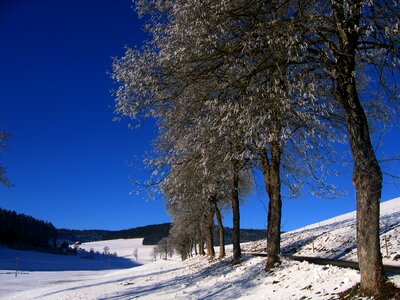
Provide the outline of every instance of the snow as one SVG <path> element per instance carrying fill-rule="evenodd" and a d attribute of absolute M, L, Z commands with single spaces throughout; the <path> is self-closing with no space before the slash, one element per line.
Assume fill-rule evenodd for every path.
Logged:
<path fill-rule="evenodd" d="M 283 257 L 281 265 L 268 272 L 264 270 L 265 258 L 244 254 L 242 263 L 237 266 L 230 266 L 232 247 L 227 247 L 228 258 L 221 260 L 215 259 L 211 261 L 205 257 L 195 257 L 182 262 L 177 255 L 171 259 L 152 261 L 152 246 L 142 246 L 142 239 L 128 239 L 96 242 L 82 244 L 80 247 L 88 251 L 92 248 L 96 251 L 102 252 L 105 246 L 109 247 L 111 253 L 117 252 L 118 257 L 114 259 L 100 259 L 94 260 L 84 259 L 74 256 L 64 256 L 28 251 L 18 251 L 4 247 L 0 248 L 0 299 L 172 299 L 336 299 L 339 293 L 355 285 L 359 280 L 359 271 L 331 266 L 314 265 L 310 263 L 294 261 Z M 286 233 L 282 237 L 282 249 L 284 254 L 330 257 L 355 260 L 355 213 L 350 213 Z M 381 232 L 382 241 L 386 235 L 388 242 L 389 256 L 384 260 L 396 265 L 395 257 L 399 250 L 400 197 L 381 204 L 382 225 Z M 263 251 L 266 245 L 265 241 L 242 244 L 243 252 Z M 19 257 L 19 270 L 17 278 L 15 273 L 16 257 Z M 400 275 L 389 277 L 400 286 Z M 138 262 L 133 256 L 134 249 L 138 249 Z M 385 256 L 385 243 L 381 248 Z M 314 252 L 311 248 L 314 240 Z"/>

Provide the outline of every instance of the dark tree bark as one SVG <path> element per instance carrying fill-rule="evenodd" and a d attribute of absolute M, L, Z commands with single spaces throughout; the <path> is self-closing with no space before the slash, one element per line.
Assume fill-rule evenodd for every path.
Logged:
<path fill-rule="evenodd" d="M 194 249 L 196 257 L 198 255 L 197 246 L 197 240 L 195 237 L 193 240 Z"/>
<path fill-rule="evenodd" d="M 219 237 L 220 251 L 219 258 L 221 258 L 225 257 L 226 253 L 225 252 L 225 246 L 224 231 L 224 227 L 222 221 L 222 216 L 215 199 L 214 200 L 213 202 L 216 215 L 218 224 Z"/>
<path fill-rule="evenodd" d="M 203 256 L 207 254 L 205 252 L 204 249 L 204 238 L 202 234 L 199 241 L 199 254 Z"/>
<path fill-rule="evenodd" d="M 271 159 L 269 159 L 266 151 L 262 155 L 262 160 L 263 172 L 266 188 L 269 198 L 268 217 L 267 240 L 267 258 L 266 269 L 272 268 L 276 264 L 281 262 L 279 257 L 280 253 L 281 229 L 281 212 L 282 208 L 281 193 L 280 166 L 281 154 L 281 149 L 279 143 L 271 143 L 270 147 L 271 153 Z"/>
<path fill-rule="evenodd" d="M 207 215 L 206 233 L 207 237 L 206 241 L 207 245 L 207 255 L 211 257 L 214 257 L 215 255 L 214 244 L 214 216 L 215 214 L 214 209 L 213 207 L 210 211 L 208 217 Z"/>
<path fill-rule="evenodd" d="M 232 203 L 233 219 L 233 257 L 232 264 L 234 265 L 240 263 L 241 256 L 240 239 L 240 219 L 239 196 L 239 180 L 238 167 L 238 163 L 236 161 L 233 163 L 233 167 L 232 190 Z"/>
<path fill-rule="evenodd" d="M 343 105 L 345 109 L 346 115 L 347 126 L 354 162 L 353 183 L 356 189 L 357 205 L 357 249 L 361 280 L 360 284 L 363 292 L 368 295 L 372 295 L 381 289 L 382 284 L 387 280 L 383 270 L 382 257 L 380 250 L 379 227 L 380 204 L 382 185 L 382 173 L 370 140 L 367 118 L 366 117 L 355 90 L 355 85 L 353 82 L 349 84 L 340 85 L 338 89 L 343 98 Z"/>
<path fill-rule="evenodd" d="M 371 295 L 378 293 L 387 279 L 382 267 L 382 256 L 380 251 L 379 224 L 380 205 L 382 185 L 382 173 L 371 142 L 368 122 L 357 91 L 355 76 L 356 54 L 358 35 L 354 28 L 359 25 L 361 10 L 361 4 L 352 3 L 347 19 L 344 13 L 345 9 L 343 1 L 333 1 L 333 8 L 339 40 L 339 48 L 336 55 L 337 61 L 335 68 L 337 75 L 337 86 L 334 92 L 336 97 L 344 108 L 349 138 L 354 162 L 353 183 L 356 189 L 357 205 L 357 249 L 359 265 L 361 276 L 360 286 L 364 294 Z"/>

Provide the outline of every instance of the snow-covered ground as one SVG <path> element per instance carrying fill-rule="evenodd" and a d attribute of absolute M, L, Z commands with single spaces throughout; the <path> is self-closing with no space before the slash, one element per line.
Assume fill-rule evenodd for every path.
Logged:
<path fill-rule="evenodd" d="M 284 259 L 282 265 L 269 272 L 264 271 L 265 258 L 244 254 L 242 265 L 231 267 L 230 260 L 231 247 L 227 248 L 228 255 L 227 259 L 209 261 L 204 257 L 196 257 L 183 262 L 176 256 L 166 261 L 162 260 L 152 261 L 152 246 L 141 246 L 142 239 L 131 239 L 87 243 L 80 246 L 88 251 L 92 248 L 101 253 L 106 245 L 111 253 L 117 252 L 118 258 L 107 260 L 91 260 L 70 256 L 59 256 L 42 253 L 12 250 L 4 247 L 0 249 L 0 299 L 163 299 L 337 299 L 337 294 L 351 287 L 359 281 L 359 273 L 353 270 L 329 266 L 321 266 Z M 285 254 L 305 255 L 349 259 L 355 259 L 355 213 L 350 213 L 326 221 L 315 224 L 284 234 L 282 240 L 282 248 Z M 400 246 L 400 198 L 382 204 L 382 241 L 387 240 L 389 257 L 385 259 L 393 263 Z M 243 244 L 243 251 L 264 251 L 265 241 Z M 400 286 L 400 276 L 390 276 L 396 285 Z M 15 276 L 16 257 L 18 257 L 19 273 Z M 138 262 L 134 256 L 134 249 L 138 249 Z M 385 241 L 381 248 L 386 255 Z"/>

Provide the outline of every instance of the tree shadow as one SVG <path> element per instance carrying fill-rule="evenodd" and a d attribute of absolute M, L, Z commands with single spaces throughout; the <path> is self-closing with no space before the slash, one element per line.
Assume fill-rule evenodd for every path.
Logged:
<path fill-rule="evenodd" d="M 323 233 L 306 235 L 307 236 L 302 239 L 298 239 L 293 242 L 286 245 L 281 248 L 281 251 L 282 255 L 287 256 L 292 255 L 298 251 L 303 247 L 309 244 L 314 240 L 321 236 L 322 236 L 327 232 L 321 232 Z"/>
<path fill-rule="evenodd" d="M 380 230 L 379 234 L 382 235 L 390 231 L 399 227 L 400 227 L 400 212 L 395 212 L 397 213 L 390 214 L 385 216 L 380 219 L 381 227 L 380 225 Z"/>
<path fill-rule="evenodd" d="M 132 276 L 127 276 L 122 278 L 99 282 L 100 283 L 86 284 L 82 285 L 55 291 L 43 295 L 40 297 L 46 297 L 55 295 L 61 293 L 87 288 L 99 286 L 114 283 L 112 284 L 117 284 L 123 282 L 125 282 L 132 279 Z M 164 273 L 172 272 L 182 268 L 173 268 L 175 269 L 171 269 L 163 271 L 159 271 L 151 273 L 135 276 L 135 278 L 139 278 L 156 276 L 161 275 Z M 103 298 L 106 299 L 113 299 L 113 297 L 106 297 L 108 298 Z"/>
<path fill-rule="evenodd" d="M 117 295 L 100 298 L 103 300 L 107 299 L 118 300 L 153 295 L 161 291 L 164 294 L 175 294 L 175 297 L 186 299 L 213 299 L 217 298 L 232 299 L 240 297 L 243 291 L 251 288 L 257 285 L 257 275 L 264 271 L 264 262 L 253 264 L 255 265 L 243 267 L 242 265 L 235 266 L 231 266 L 230 259 L 227 258 L 202 269 L 189 275 L 177 276 L 145 285 L 141 285 L 135 286 L 123 292 L 119 292 Z M 202 281 L 206 280 L 214 282 L 211 289 L 202 288 Z M 230 276 L 237 271 L 244 271 L 240 276 Z M 251 255 L 243 255 L 243 260 L 251 259 Z M 232 280 L 227 281 L 225 277 L 232 277 Z M 128 283 L 126 285 L 134 285 L 134 283 Z M 131 281 L 132 282 L 136 279 L 134 277 Z"/>

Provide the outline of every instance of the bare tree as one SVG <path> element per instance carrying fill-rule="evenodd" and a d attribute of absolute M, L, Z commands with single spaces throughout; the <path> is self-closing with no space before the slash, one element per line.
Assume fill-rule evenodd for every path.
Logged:
<path fill-rule="evenodd" d="M 158 247 L 156 246 L 154 246 L 152 250 L 152 254 L 151 252 L 154 261 L 158 260 L 157 259 L 158 253 Z"/>
<path fill-rule="evenodd" d="M 219 239 L 220 250 L 219 253 L 219 258 L 221 259 L 226 256 L 225 246 L 224 227 L 222 219 L 222 215 L 220 207 L 218 205 L 218 201 L 216 197 L 213 197 L 210 199 L 214 207 L 216 217 L 218 225 Z"/>
<path fill-rule="evenodd" d="M 172 253 L 173 253 L 173 249 L 171 243 L 168 238 L 163 238 L 157 245 L 158 250 L 157 252 L 162 256 L 164 260 L 167 260 L 169 255 Z"/>

